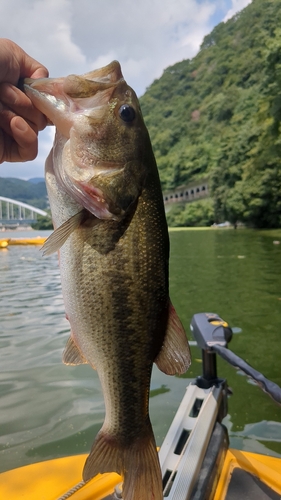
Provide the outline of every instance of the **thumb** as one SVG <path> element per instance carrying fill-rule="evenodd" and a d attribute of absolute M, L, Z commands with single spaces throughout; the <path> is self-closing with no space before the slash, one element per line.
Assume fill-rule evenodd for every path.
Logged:
<path fill-rule="evenodd" d="M 35 70 L 33 74 L 31 74 L 30 78 L 44 78 L 49 76 L 49 72 L 48 71 L 44 66 L 41 66 Z"/>
<path fill-rule="evenodd" d="M 22 77 L 39 78 L 44 78 L 49 76 L 49 73 L 46 67 L 44 66 L 36 60 L 31 57 L 23 51 L 21 53 L 21 57 L 19 58 L 20 68 L 20 76 Z"/>

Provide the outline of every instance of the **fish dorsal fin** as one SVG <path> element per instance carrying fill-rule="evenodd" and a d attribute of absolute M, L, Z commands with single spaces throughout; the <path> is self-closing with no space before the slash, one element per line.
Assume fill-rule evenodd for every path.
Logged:
<path fill-rule="evenodd" d="M 63 363 L 67 365 L 72 365 L 87 364 L 87 360 L 86 359 L 81 353 L 74 341 L 72 336 L 70 336 L 67 342 L 65 349 L 63 353 Z"/>
<path fill-rule="evenodd" d="M 181 322 L 171 302 L 169 303 L 169 315 L 166 333 L 162 347 L 158 355 L 154 361 L 160 370 L 169 375 L 182 374 L 186 372 L 189 367 L 191 362 L 191 358 L 189 346 L 185 331 Z"/>
<path fill-rule="evenodd" d="M 86 219 L 89 214 L 87 210 L 83 209 L 82 210 L 70 218 L 66 221 L 60 226 L 56 229 L 54 231 L 48 238 L 44 244 L 41 249 L 44 256 L 48 256 L 55 252 L 59 250 L 66 241 L 73 231 L 79 227 Z"/>

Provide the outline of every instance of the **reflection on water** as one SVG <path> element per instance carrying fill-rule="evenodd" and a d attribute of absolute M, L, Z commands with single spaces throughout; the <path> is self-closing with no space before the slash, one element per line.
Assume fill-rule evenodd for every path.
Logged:
<path fill-rule="evenodd" d="M 64 315 L 57 256 L 42 258 L 38 247 L 13 246 L 0 252 L 1 287 L 0 297 L 0 471 L 44 459 L 88 451 L 95 435 L 103 422 L 104 412 L 103 398 L 96 372 L 88 366 L 67 367 L 62 364 L 61 355 L 69 334 L 69 327 Z M 171 231 L 171 298 L 189 333 L 190 318 L 195 312 L 209 311 L 216 312 L 226 319 L 237 332 L 229 347 L 281 386 L 280 360 L 281 310 L 281 245 L 274 245 L 272 240 L 278 240 L 278 234 L 249 231 L 207 231 Z M 227 378 L 234 394 L 229 401 L 229 414 L 225 421 L 230 432 L 231 444 L 239 448 L 274 454 L 281 453 L 281 410 L 259 389 L 220 359 L 218 363 L 219 374 Z M 151 415 L 157 443 L 161 444 L 183 395 L 188 382 L 187 378 L 168 377 L 155 368 L 153 372 L 151 392 Z M 201 373 L 201 356 L 198 348 L 192 346 L 193 362 L 187 377 L 192 378 Z M 13 233 L 12 237 L 26 237 L 21 233 Z"/>
<path fill-rule="evenodd" d="M 221 230 L 203 231 L 176 231 L 171 234 L 171 296 L 187 330 L 193 313 L 207 311 L 217 313 L 239 332 L 234 335 L 229 347 L 241 357 L 276 383 L 281 386 L 280 352 L 281 344 L 281 246 L 272 242 L 281 240 L 281 231 Z M 268 453 L 281 453 L 281 408 L 256 386 L 224 361 L 218 358 L 219 375 L 226 377 L 234 395 L 229 400 L 229 414 L 228 427 L 231 433 L 231 445 L 257 452 L 265 452 L 265 445 Z M 277 422 L 269 440 L 268 435 L 268 426 L 261 424 L 258 436 L 253 437 L 240 434 L 248 424 L 267 421 Z M 193 363 L 188 375 L 195 376 L 199 374 L 201 367 L 199 349 L 193 348 Z M 263 429 L 268 439 L 263 440 Z"/>

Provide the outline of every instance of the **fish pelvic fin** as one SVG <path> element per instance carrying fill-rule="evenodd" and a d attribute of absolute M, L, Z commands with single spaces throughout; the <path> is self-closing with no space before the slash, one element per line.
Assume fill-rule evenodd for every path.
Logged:
<path fill-rule="evenodd" d="M 96 225 L 96 224 L 101 221 L 91 214 L 85 209 L 82 209 L 81 211 L 71 217 L 60 226 L 54 230 L 54 231 L 48 238 L 44 244 L 41 249 L 43 252 L 43 256 L 48 256 L 60 249 L 72 233 L 72 232 L 78 228 L 89 218 L 93 219 L 92 225 Z"/>
<path fill-rule="evenodd" d="M 147 435 L 142 438 L 138 438 L 129 445 L 125 447 L 118 444 L 118 437 L 110 435 L 101 429 L 97 436 L 92 448 L 91 452 L 86 461 L 83 472 L 83 480 L 87 481 L 99 473 L 110 472 L 116 472 L 124 478 L 122 496 L 123 500 L 163 500 L 163 492 L 161 471 L 154 438 L 150 422 L 149 427 Z"/>
<path fill-rule="evenodd" d="M 162 347 L 159 353 L 154 361 L 160 370 L 169 375 L 182 374 L 188 370 L 191 362 L 191 356 L 188 342 L 184 328 L 170 300 L 169 309 L 169 313 L 166 333 Z"/>
<path fill-rule="evenodd" d="M 70 336 L 67 342 L 65 349 L 63 353 L 63 363 L 67 365 L 72 365 L 87 364 L 88 362 L 79 349 L 76 344 L 72 336 Z"/>

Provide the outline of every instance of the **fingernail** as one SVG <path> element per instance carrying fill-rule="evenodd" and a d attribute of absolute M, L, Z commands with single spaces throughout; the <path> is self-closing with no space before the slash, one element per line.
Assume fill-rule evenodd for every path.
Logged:
<path fill-rule="evenodd" d="M 43 78 L 47 78 L 49 75 L 49 73 L 47 69 L 45 68 L 38 68 L 33 74 L 31 78 L 38 79 Z"/>
<path fill-rule="evenodd" d="M 27 132 L 29 127 L 28 128 L 28 124 L 25 121 L 25 120 L 20 117 L 17 117 L 15 121 L 14 120 L 14 125 L 19 131 L 23 132 Z"/>

